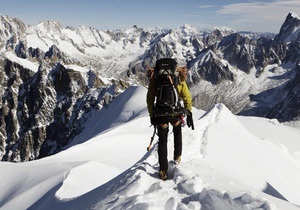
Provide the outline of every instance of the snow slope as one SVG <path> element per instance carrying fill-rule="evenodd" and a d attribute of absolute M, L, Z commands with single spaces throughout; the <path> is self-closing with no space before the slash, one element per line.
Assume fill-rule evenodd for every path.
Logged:
<path fill-rule="evenodd" d="M 223 104 L 218 104 L 212 109 L 206 113 L 200 110 L 193 109 L 195 130 L 183 127 L 183 161 L 176 169 L 169 171 L 172 178 L 166 181 L 162 181 L 157 178 L 158 163 L 156 143 L 149 152 L 146 151 L 153 129 L 150 125 L 145 103 L 146 87 L 135 86 L 128 89 L 113 101 L 105 111 L 101 111 L 87 122 L 86 128 L 76 140 L 73 146 L 58 154 L 40 160 L 19 164 L 0 162 L 0 209 L 157 209 L 201 209 L 208 210 L 215 209 L 219 210 L 260 209 L 273 210 L 277 209 L 286 210 L 300 209 L 300 141 L 300 131 L 284 126 L 275 121 L 261 118 L 234 116 Z M 172 133 L 169 134 L 169 159 L 172 159 L 173 150 Z"/>

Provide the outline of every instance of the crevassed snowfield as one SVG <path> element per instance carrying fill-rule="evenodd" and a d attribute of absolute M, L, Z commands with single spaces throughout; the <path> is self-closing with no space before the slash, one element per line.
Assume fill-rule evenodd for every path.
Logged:
<path fill-rule="evenodd" d="M 165 182 L 158 179 L 157 172 L 159 168 L 157 156 L 157 135 L 152 148 L 148 153 L 146 150 L 153 132 L 147 112 L 145 100 L 147 88 L 139 86 L 132 86 L 113 101 L 106 109 L 99 112 L 86 123 L 85 130 L 74 140 L 73 145 L 60 153 L 40 160 L 24 163 L 0 162 L 0 209 L 65 209 L 204 209 L 233 210 L 246 209 L 287 210 L 300 209 L 300 131 L 283 125 L 274 120 L 252 117 L 245 117 L 233 115 L 224 105 L 218 104 L 212 109 L 206 113 L 200 110 L 193 109 L 195 130 L 183 127 L 183 153 L 182 162 L 175 170 L 169 171 L 175 176 Z M 170 131 L 168 147 L 169 151 L 169 159 L 172 160 L 173 149 L 172 132 Z"/>

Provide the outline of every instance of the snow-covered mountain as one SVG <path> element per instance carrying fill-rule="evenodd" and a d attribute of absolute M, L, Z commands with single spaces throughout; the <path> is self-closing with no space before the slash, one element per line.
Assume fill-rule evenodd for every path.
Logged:
<path fill-rule="evenodd" d="M 172 172 L 173 177 L 166 181 L 158 179 L 157 136 L 154 140 L 155 144 L 149 152 L 146 151 L 154 128 L 149 126 L 149 119 L 144 99 L 147 89 L 142 86 L 131 86 L 109 105 L 106 112 L 100 111 L 86 122 L 84 130 L 71 147 L 57 154 L 38 160 L 22 163 L 0 162 L 0 208 L 4 210 L 17 209 L 51 210 L 56 209 L 158 209 L 251 210 L 257 209 L 270 210 L 300 210 L 299 196 L 300 184 L 300 134 L 299 130 L 282 125 L 276 120 L 255 117 L 237 116 L 231 113 L 224 104 L 216 104 L 213 108 L 206 112 L 193 108 L 195 130 L 183 127 L 183 156 L 182 163 Z M 170 160 L 172 159 L 173 149 L 172 133 L 170 133 L 168 147 Z M 108 123 L 104 125 L 104 117 Z"/>
<path fill-rule="evenodd" d="M 83 131 L 85 122 L 100 111 L 104 111 L 118 95 L 133 84 L 147 84 L 146 69 L 154 64 L 157 59 L 163 57 L 175 57 L 181 65 L 187 65 L 189 70 L 188 82 L 193 96 L 193 104 L 196 109 L 208 110 L 218 103 L 222 103 L 234 114 L 251 115 L 278 119 L 279 121 L 299 126 L 300 107 L 299 90 L 299 17 L 294 13 L 289 13 L 277 35 L 263 34 L 247 32 L 237 32 L 226 27 L 209 30 L 199 30 L 187 24 L 174 29 L 164 29 L 158 28 L 144 29 L 134 26 L 125 30 L 115 30 L 101 31 L 83 25 L 77 28 L 62 27 L 60 23 L 53 21 L 41 21 L 38 25 L 26 26 L 21 20 L 0 15 L 0 93 L 2 97 L 0 104 L 0 158 L 5 161 L 26 161 L 41 158 L 58 152 L 73 141 Z M 133 76 L 127 76 L 131 71 Z"/>

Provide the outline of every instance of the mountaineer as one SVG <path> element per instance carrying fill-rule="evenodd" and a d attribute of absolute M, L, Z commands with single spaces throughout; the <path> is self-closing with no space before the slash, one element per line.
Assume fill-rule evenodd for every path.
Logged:
<path fill-rule="evenodd" d="M 174 140 L 174 164 L 177 165 L 181 162 L 182 148 L 182 126 L 184 123 L 184 117 L 187 116 L 187 125 L 193 129 L 194 129 L 192 114 L 192 100 L 190 92 L 186 82 L 187 76 L 187 67 L 178 67 L 175 59 L 169 58 L 164 58 L 156 61 L 155 67 L 148 69 L 147 75 L 149 79 L 149 85 L 147 95 L 147 106 L 150 118 L 151 125 L 156 126 L 159 138 L 158 143 L 158 155 L 160 168 L 159 173 L 161 179 L 166 180 L 168 176 L 168 156 L 167 143 L 169 128 L 169 124 L 171 124 L 173 128 Z"/>

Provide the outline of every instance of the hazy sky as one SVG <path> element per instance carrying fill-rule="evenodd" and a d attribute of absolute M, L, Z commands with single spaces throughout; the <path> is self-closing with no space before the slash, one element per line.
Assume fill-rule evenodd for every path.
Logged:
<path fill-rule="evenodd" d="M 25 24 L 37 25 L 41 20 L 54 20 L 59 22 L 64 26 L 73 26 L 86 25 L 100 30 L 129 28 L 134 25 L 145 28 L 157 26 L 172 29 L 187 23 L 194 27 L 202 29 L 205 28 L 210 29 L 216 26 L 224 26 L 232 28 L 238 31 L 243 30 L 257 32 L 271 32 L 278 33 L 282 24 L 289 12 L 295 12 L 300 18 L 300 0 L 198 0 L 98 0 L 4 0 L 0 0 L 0 14 L 18 18 L 22 20 Z"/>

